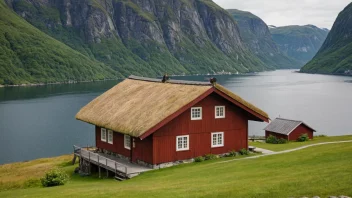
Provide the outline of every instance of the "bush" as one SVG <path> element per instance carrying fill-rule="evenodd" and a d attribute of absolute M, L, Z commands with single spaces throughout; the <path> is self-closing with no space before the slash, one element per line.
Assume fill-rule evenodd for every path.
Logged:
<path fill-rule="evenodd" d="M 205 160 L 211 160 L 216 158 L 217 157 L 213 154 L 206 154 L 204 157 Z"/>
<path fill-rule="evenodd" d="M 58 169 L 53 169 L 55 170 L 51 170 L 45 174 L 46 175 L 42 178 L 41 179 L 42 186 L 47 187 L 49 187 L 63 185 L 68 181 L 68 176 L 67 174 L 63 172 Z"/>
<path fill-rule="evenodd" d="M 281 138 L 277 140 L 277 144 L 285 144 L 289 141 L 287 139 Z"/>
<path fill-rule="evenodd" d="M 301 134 L 297 140 L 299 142 L 304 142 L 309 140 L 309 138 L 308 134 Z"/>
<path fill-rule="evenodd" d="M 277 138 L 274 136 L 273 135 L 269 135 L 267 139 L 266 138 L 266 143 L 277 144 L 278 142 Z"/>
<path fill-rule="evenodd" d="M 193 160 L 196 162 L 201 162 L 205 160 L 204 157 L 200 156 L 198 157 L 197 157 Z"/>
<path fill-rule="evenodd" d="M 244 148 L 242 149 L 238 152 L 242 155 L 249 155 L 249 151 L 246 149 Z"/>
<path fill-rule="evenodd" d="M 238 153 L 234 150 L 230 151 L 226 156 L 227 157 L 236 157 Z"/>
<path fill-rule="evenodd" d="M 279 139 L 275 136 L 271 135 L 270 134 L 266 140 L 266 143 L 277 144 L 284 144 L 288 142 L 286 139 L 282 138 Z"/>

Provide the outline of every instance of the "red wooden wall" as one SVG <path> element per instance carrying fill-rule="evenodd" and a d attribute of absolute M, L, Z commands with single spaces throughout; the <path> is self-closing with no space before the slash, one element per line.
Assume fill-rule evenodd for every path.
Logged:
<path fill-rule="evenodd" d="M 297 140 L 299 136 L 306 133 L 307 135 L 308 133 L 309 139 L 313 139 L 313 131 L 309 128 L 307 127 L 303 124 L 302 124 L 299 126 L 293 131 L 289 134 L 289 140 Z"/>
<path fill-rule="evenodd" d="M 173 120 L 158 130 L 153 135 L 153 164 L 157 164 L 193 158 L 199 156 L 211 153 L 216 154 L 220 154 L 228 152 L 232 150 L 239 150 L 243 148 L 248 148 L 248 123 L 249 115 L 243 110 L 235 106 L 226 100 L 214 93 L 204 99 L 192 107 L 202 107 L 202 120 L 191 120 L 190 108 Z M 180 135 L 189 135 L 189 151 L 176 151 L 176 136 Z M 211 148 L 211 132 L 224 132 L 224 147 Z M 225 118 L 215 119 L 215 106 L 221 106 L 225 106 Z"/>
<path fill-rule="evenodd" d="M 281 134 L 273 132 L 267 131 L 265 131 L 265 138 L 267 138 L 271 135 L 272 135 L 279 139 L 281 138 L 286 139 L 288 139 L 288 136 L 286 135 Z"/>
<path fill-rule="evenodd" d="M 132 159 L 135 163 L 138 159 L 139 160 L 152 164 L 153 163 L 152 158 L 152 146 L 153 142 L 152 136 L 148 137 L 143 140 L 141 140 L 138 138 L 132 138 L 131 145 L 131 150 L 124 148 L 124 135 L 120 133 L 116 132 L 113 133 L 113 144 L 111 144 L 107 142 L 101 141 L 101 128 L 97 126 L 96 127 L 96 147 L 101 149 L 105 149 L 109 151 L 123 155 L 123 156 L 131 158 L 131 155 Z M 133 145 L 133 140 L 134 142 L 134 148 Z M 107 135 L 108 137 L 108 132 Z M 132 155 L 131 154 L 132 151 Z"/>

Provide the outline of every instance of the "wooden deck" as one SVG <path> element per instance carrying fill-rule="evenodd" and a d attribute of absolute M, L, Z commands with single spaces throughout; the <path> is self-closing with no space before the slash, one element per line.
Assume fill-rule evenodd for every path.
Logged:
<path fill-rule="evenodd" d="M 74 146 L 74 155 L 80 157 L 80 160 L 84 159 L 86 161 L 92 164 L 94 164 L 98 166 L 100 171 L 100 168 L 103 168 L 121 176 L 121 175 L 127 177 L 125 178 L 130 178 L 139 174 L 146 171 L 153 170 L 151 168 L 144 166 L 132 163 L 123 159 L 118 158 L 113 156 L 102 153 L 98 153 L 90 151 L 86 149 L 76 146 Z"/>

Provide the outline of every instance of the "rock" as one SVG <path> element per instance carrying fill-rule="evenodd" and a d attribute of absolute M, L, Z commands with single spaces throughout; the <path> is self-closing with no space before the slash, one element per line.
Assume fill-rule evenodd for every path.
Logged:
<path fill-rule="evenodd" d="M 81 168 L 77 167 L 74 169 L 74 173 L 76 174 L 79 173 L 80 169 Z"/>
<path fill-rule="evenodd" d="M 352 197 L 341 195 L 337 198 L 350 198 Z"/>

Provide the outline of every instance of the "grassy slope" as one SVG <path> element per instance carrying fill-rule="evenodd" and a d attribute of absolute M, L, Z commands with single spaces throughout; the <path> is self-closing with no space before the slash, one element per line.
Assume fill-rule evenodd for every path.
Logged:
<path fill-rule="evenodd" d="M 43 33 L 18 16 L 6 6 L 3 0 L 0 0 L 0 76 L 0 84 L 15 84 L 26 83 L 49 82 L 66 81 L 71 79 L 82 80 L 89 80 L 109 78 L 116 78 L 119 74 L 103 64 L 92 60 L 80 53 L 73 50 L 69 47 Z"/>
<path fill-rule="evenodd" d="M 25 189 L 20 189 L 4 191 L 0 192 L 0 197 L 109 197 L 113 196 L 124 197 L 293 197 L 312 196 L 317 195 L 324 197 L 331 195 L 352 195 L 352 190 L 350 186 L 352 183 L 352 169 L 348 165 L 352 163 L 352 143 L 345 143 L 341 144 L 336 144 L 317 146 L 290 153 L 247 160 L 224 163 L 216 163 L 230 158 L 198 163 L 186 164 L 170 168 L 152 171 L 127 181 L 122 182 L 118 182 L 111 179 L 84 178 L 77 176 L 72 176 L 71 181 L 64 186 L 51 188 L 41 188 L 37 187 Z M 68 166 L 65 168 L 68 172 L 73 170 L 74 166 Z"/>
<path fill-rule="evenodd" d="M 351 37 L 352 29 L 352 20 L 351 16 L 352 10 L 352 3 L 351 3 L 341 12 L 340 12 L 327 38 L 319 51 L 316 56 L 301 69 L 302 72 L 311 73 L 336 74 L 343 74 L 347 70 L 352 70 L 352 35 Z"/>
<path fill-rule="evenodd" d="M 269 144 L 262 142 L 249 142 L 249 145 L 274 151 L 279 151 L 296 148 L 307 145 L 319 143 L 324 142 L 337 141 L 352 140 L 352 135 L 347 135 L 349 136 L 341 136 L 321 137 L 314 137 L 313 140 L 312 140 L 305 142 L 298 142 L 290 141 L 289 143 L 285 144 Z"/>

